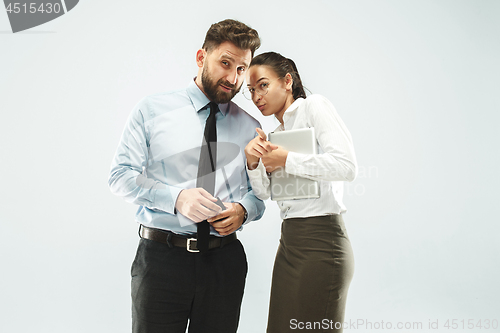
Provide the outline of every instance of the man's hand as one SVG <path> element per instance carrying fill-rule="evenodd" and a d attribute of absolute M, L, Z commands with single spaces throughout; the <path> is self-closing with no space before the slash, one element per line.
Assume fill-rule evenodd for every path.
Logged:
<path fill-rule="evenodd" d="M 195 188 L 191 189 L 185 189 L 180 192 L 175 207 L 178 212 L 197 223 L 203 221 L 220 213 L 223 210 L 215 203 L 218 200 L 212 196 L 209 192 L 202 188 Z"/>
<path fill-rule="evenodd" d="M 275 149 L 270 152 L 265 153 L 261 158 L 264 165 L 266 169 L 266 172 L 271 172 L 275 170 L 280 167 L 285 167 L 288 154 L 288 151 L 281 147 L 276 145 L 277 149 Z"/>
<path fill-rule="evenodd" d="M 267 137 L 263 130 L 259 128 L 256 128 L 258 135 L 253 139 L 249 142 L 245 148 L 245 153 L 247 160 L 248 169 L 252 170 L 256 168 L 260 158 L 266 153 L 270 152 L 274 149 L 277 149 L 277 146 L 272 144 L 268 141 L 267 142 Z"/>
<path fill-rule="evenodd" d="M 220 235 L 225 236 L 230 234 L 240 228 L 244 221 L 244 217 L 245 213 L 244 208 L 238 203 L 228 203 L 224 202 L 226 209 L 218 215 L 207 220 L 214 228 Z"/>

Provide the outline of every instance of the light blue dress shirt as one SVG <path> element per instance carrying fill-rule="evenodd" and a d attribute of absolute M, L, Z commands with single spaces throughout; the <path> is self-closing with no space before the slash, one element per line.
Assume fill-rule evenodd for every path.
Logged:
<path fill-rule="evenodd" d="M 183 235 L 192 235 L 196 233 L 196 223 L 176 211 L 175 204 L 180 191 L 196 187 L 199 158 L 205 124 L 209 114 L 208 99 L 193 80 L 186 89 L 172 92 L 154 94 L 143 99 L 134 109 L 129 117 L 113 161 L 108 182 L 112 192 L 130 202 L 140 206 L 136 214 L 136 221 L 145 226 L 167 230 Z M 253 194 L 246 170 L 244 147 L 255 135 L 255 128 L 260 126 L 259 122 L 233 103 L 220 104 L 216 117 L 218 146 L 215 194 L 224 202 L 239 202 L 249 214 L 245 223 L 258 219 L 264 214 L 265 204 Z M 220 236 L 212 227 L 211 234 Z"/>

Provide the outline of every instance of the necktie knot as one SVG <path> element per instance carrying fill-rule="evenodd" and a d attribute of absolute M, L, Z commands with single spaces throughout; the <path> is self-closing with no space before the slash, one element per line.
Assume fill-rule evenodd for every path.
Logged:
<path fill-rule="evenodd" d="M 210 109 L 210 113 L 206 121 L 204 133 L 204 137 L 206 144 L 217 141 L 216 120 L 216 114 L 218 110 L 218 106 L 215 102 L 210 102 L 208 105 Z"/>
<path fill-rule="evenodd" d="M 209 117 L 215 117 L 216 114 L 219 109 L 218 104 L 217 104 L 214 102 L 210 102 L 208 105 L 210 109 L 210 112 Z"/>

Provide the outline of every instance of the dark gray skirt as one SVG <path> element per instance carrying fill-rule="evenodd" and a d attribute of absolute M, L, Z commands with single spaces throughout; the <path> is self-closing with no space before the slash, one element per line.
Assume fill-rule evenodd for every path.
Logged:
<path fill-rule="evenodd" d="M 330 215 L 305 218 L 291 218 L 283 221 L 281 238 L 274 265 L 267 333 L 274 333 L 290 332 L 303 329 L 309 332 L 342 332 L 341 325 L 344 321 L 344 315 L 348 288 L 354 272 L 354 259 L 352 249 L 342 217 L 338 215 Z"/>

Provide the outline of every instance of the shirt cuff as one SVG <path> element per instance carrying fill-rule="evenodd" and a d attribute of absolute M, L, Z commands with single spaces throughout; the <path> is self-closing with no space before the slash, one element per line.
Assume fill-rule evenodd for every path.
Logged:
<path fill-rule="evenodd" d="M 246 196 L 239 201 L 236 202 L 240 204 L 245 208 L 245 209 L 247 213 L 247 217 L 246 221 L 243 222 L 242 226 L 254 220 L 255 220 L 259 219 L 262 215 L 263 211 L 265 208 L 264 203 L 253 195 L 252 192 L 248 192 Z M 262 211 L 261 213 L 259 210 L 260 208 Z"/>
<path fill-rule="evenodd" d="M 155 208 L 173 215 L 177 214 L 176 213 L 175 205 L 179 194 L 184 188 L 180 188 L 168 185 L 166 189 L 156 190 L 155 201 Z"/>
<path fill-rule="evenodd" d="M 297 175 L 302 173 L 301 170 L 300 165 L 301 167 L 302 154 L 294 152 L 288 152 L 288 154 L 285 165 L 285 172 L 286 172 L 290 174 Z"/>
<path fill-rule="evenodd" d="M 250 208 L 253 204 L 252 202 L 248 202 L 250 201 L 245 199 L 247 198 L 243 198 L 242 200 L 237 202 L 238 203 L 244 208 L 247 213 L 247 218 L 243 221 L 242 226 L 246 224 L 250 221 L 251 221 L 250 212 L 249 213 Z"/>
<path fill-rule="evenodd" d="M 256 179 L 262 178 L 263 175 L 266 174 L 265 166 L 263 164 L 260 160 L 256 168 L 252 170 L 249 169 L 247 164 L 246 168 L 247 172 L 247 173 L 249 177 L 258 178 Z"/>
<path fill-rule="evenodd" d="M 244 211 L 244 219 L 242 225 L 246 223 L 248 220 L 248 213 L 247 209 L 243 206 L 244 205 L 238 202 L 238 204 L 240 204 Z"/>
<path fill-rule="evenodd" d="M 265 167 L 260 160 L 257 168 L 253 170 L 248 170 L 247 166 L 247 173 L 249 178 L 253 193 L 256 197 L 262 200 L 267 200 L 269 197 L 268 189 L 269 185 L 269 179 Z"/>

